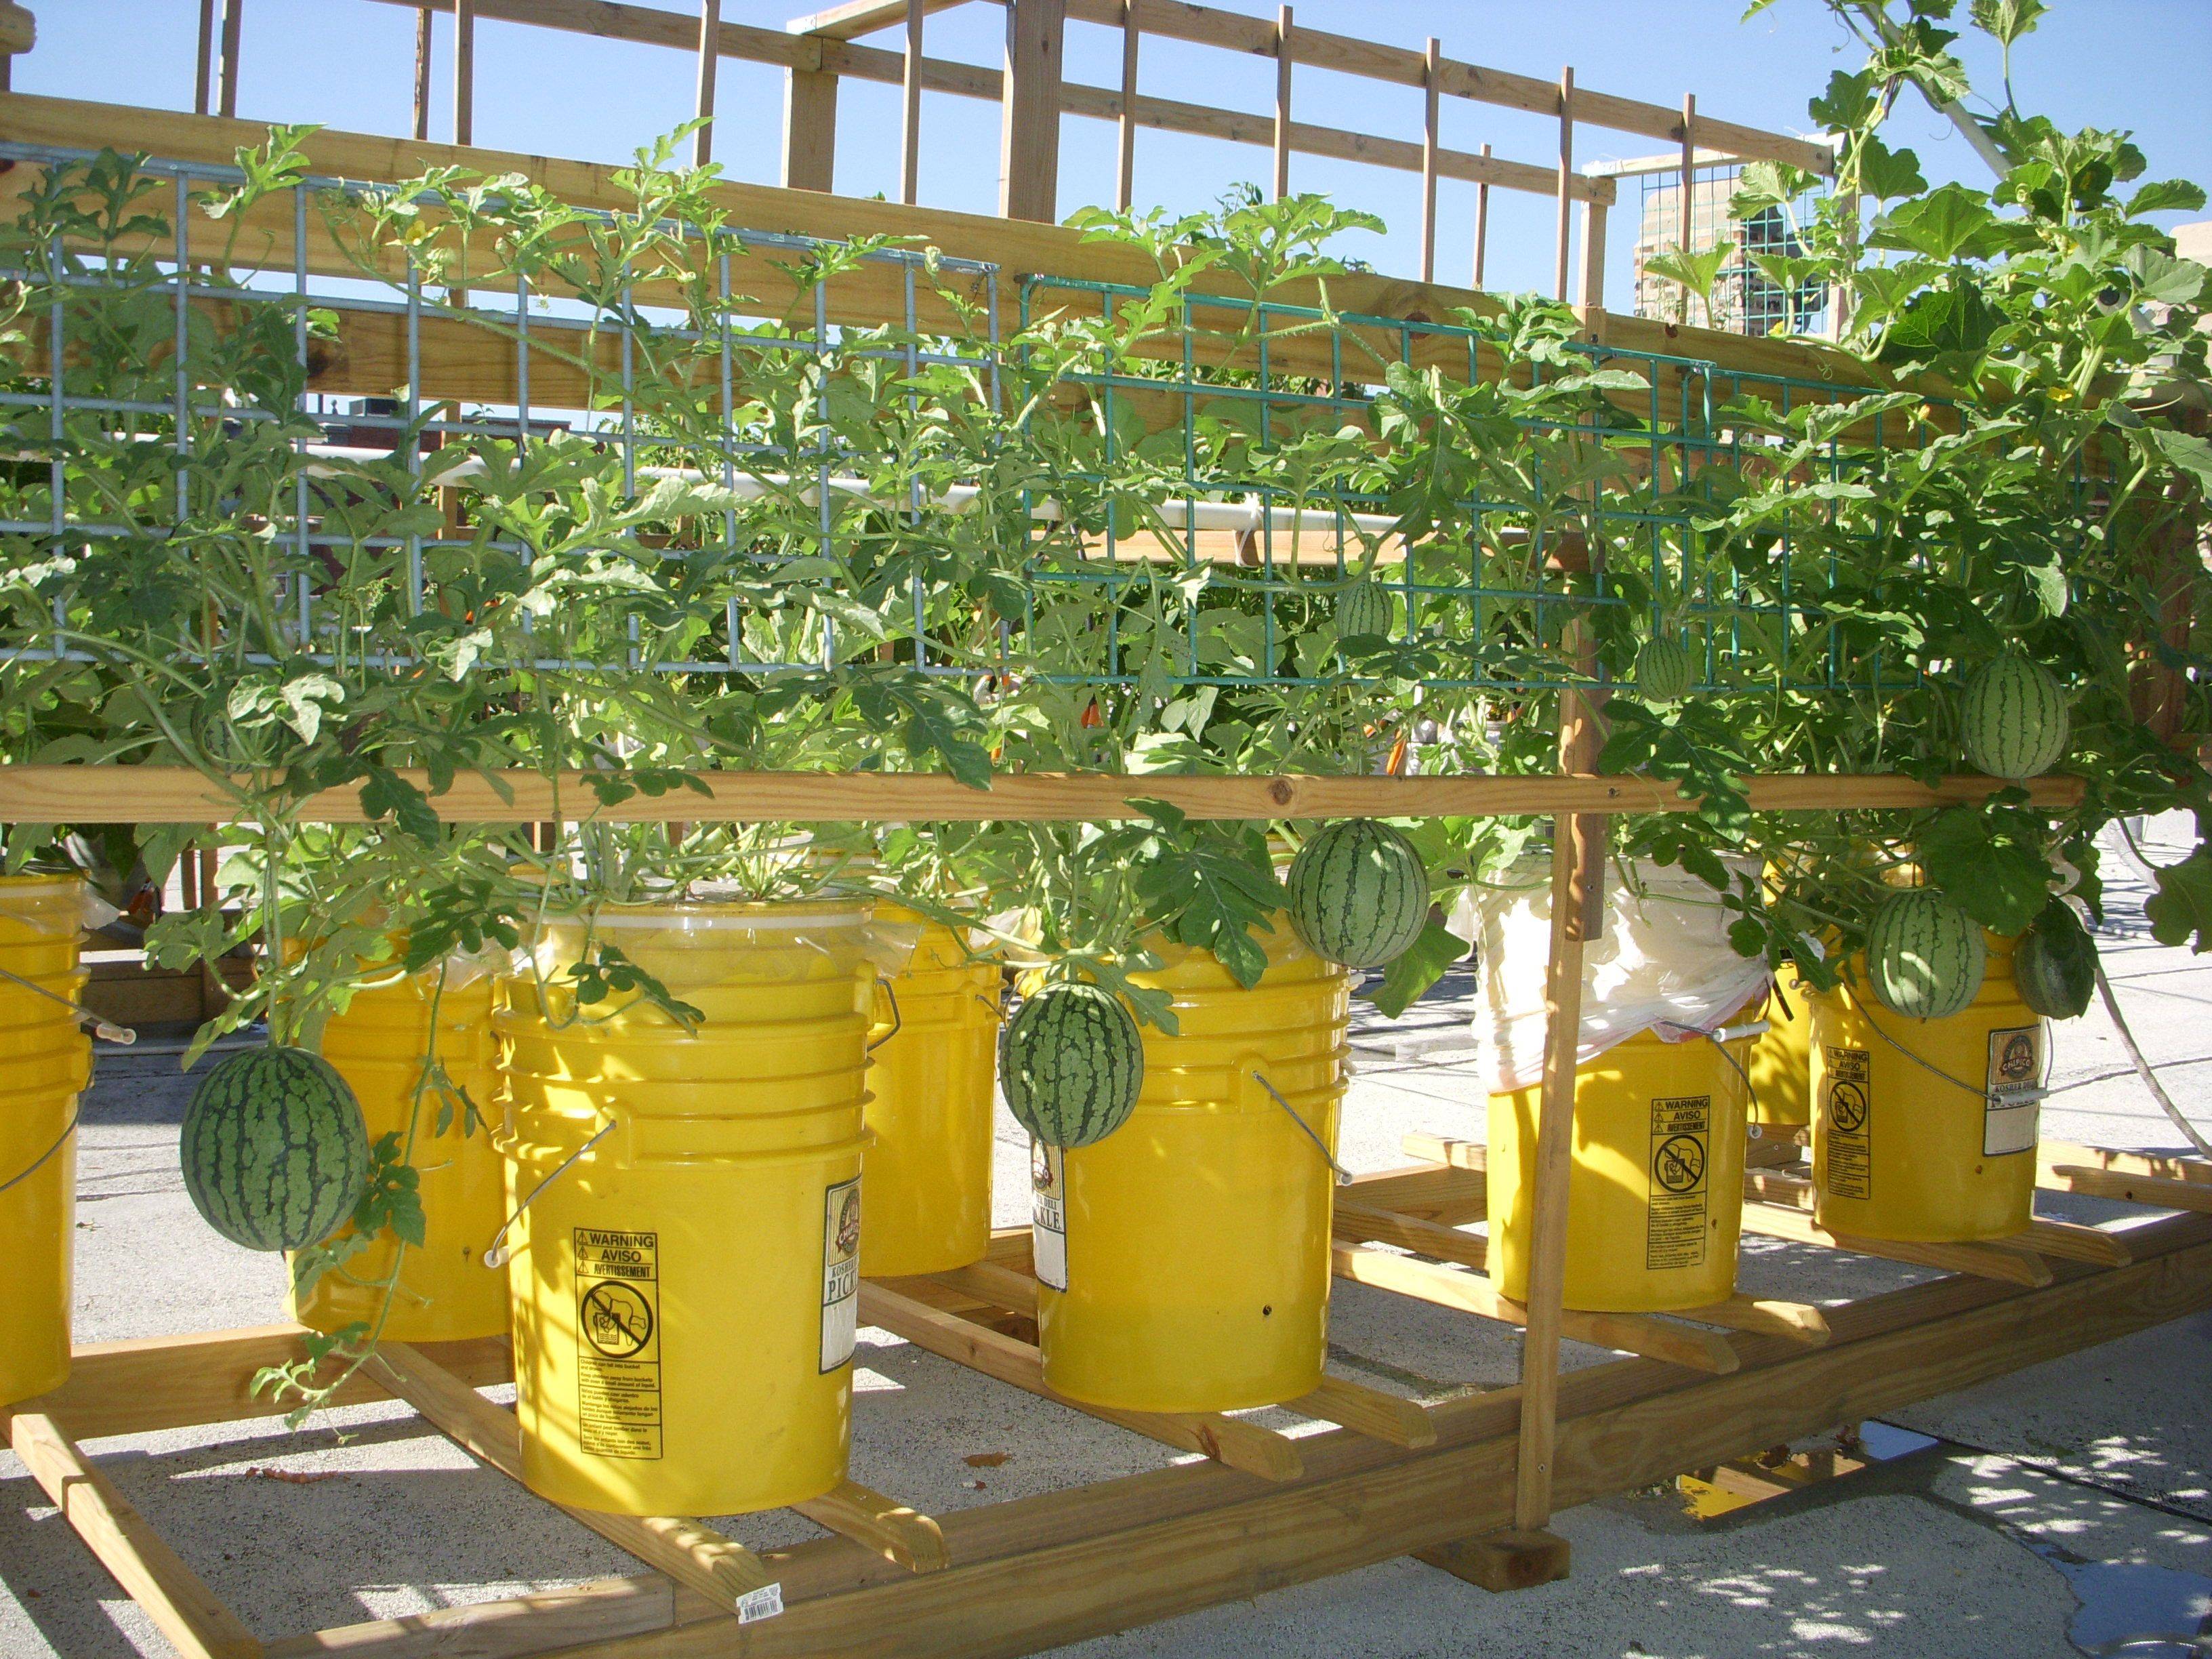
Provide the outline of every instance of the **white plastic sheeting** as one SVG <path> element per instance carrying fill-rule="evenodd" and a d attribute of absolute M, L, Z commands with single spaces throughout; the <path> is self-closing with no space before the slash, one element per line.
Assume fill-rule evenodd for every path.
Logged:
<path fill-rule="evenodd" d="M 1586 1063 L 1620 1042 L 1655 1028 L 1666 1040 L 1689 1040 L 1722 1027 L 1754 998 L 1762 998 L 1771 979 L 1765 960 L 1739 956 L 1726 938 L 1730 915 L 1712 888 L 1679 868 L 1639 864 L 1624 870 L 1617 863 L 1607 868 L 1605 919 L 1601 936 L 1586 944 L 1577 1063 Z M 1547 1024 L 1545 997 L 1550 936 L 1549 860 L 1523 860 L 1490 885 L 1465 889 L 1454 912 L 1452 930 L 1477 942 L 1481 972 L 1473 1024 L 1480 1085 L 1491 1093 L 1537 1085 L 1542 1079 Z"/>

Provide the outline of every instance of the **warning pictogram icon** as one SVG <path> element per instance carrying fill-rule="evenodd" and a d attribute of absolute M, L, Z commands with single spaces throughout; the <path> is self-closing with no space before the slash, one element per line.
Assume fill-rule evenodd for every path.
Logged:
<path fill-rule="evenodd" d="M 1838 1081 L 1832 1085 L 1829 1102 L 1830 1114 L 1834 1129 L 1845 1133 L 1856 1133 L 1865 1124 L 1868 1106 L 1867 1097 L 1863 1085 L 1849 1081 Z"/>
<path fill-rule="evenodd" d="M 630 1285 L 617 1281 L 595 1284 L 585 1295 L 580 1306 L 583 1335 L 594 1349 L 611 1358 L 627 1358 L 640 1352 L 652 1338 L 653 1322 L 652 1310 L 641 1294 Z"/>
<path fill-rule="evenodd" d="M 1656 1181 L 1668 1191 L 1679 1194 L 1693 1190 L 1704 1178 L 1705 1168 L 1705 1148 L 1701 1141 L 1691 1135 L 1674 1135 L 1663 1141 L 1654 1153 L 1653 1171 Z"/>

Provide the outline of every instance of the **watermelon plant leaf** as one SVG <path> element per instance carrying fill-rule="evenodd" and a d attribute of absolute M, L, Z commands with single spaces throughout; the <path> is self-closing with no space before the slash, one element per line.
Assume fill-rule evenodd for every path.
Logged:
<path fill-rule="evenodd" d="M 2051 871 L 2042 847 L 2046 835 L 2036 816 L 2013 807 L 1978 808 L 1960 806 L 1942 812 L 1919 839 L 1917 855 L 1929 881 L 1980 924 L 2001 934 L 2016 935 L 2033 923 L 2049 901 Z"/>
<path fill-rule="evenodd" d="M 2188 944 L 2197 955 L 2212 949 L 2212 843 L 2200 842 L 2187 859 L 2158 870 L 2156 891 L 2146 901 L 2144 908 L 2154 938 L 2168 947 Z"/>
<path fill-rule="evenodd" d="M 1379 981 L 1372 982 L 1364 993 L 1383 1016 L 1395 1019 L 1438 981 L 1457 963 L 1468 956 L 1469 944 L 1432 919 L 1411 946 L 1387 965 Z"/>

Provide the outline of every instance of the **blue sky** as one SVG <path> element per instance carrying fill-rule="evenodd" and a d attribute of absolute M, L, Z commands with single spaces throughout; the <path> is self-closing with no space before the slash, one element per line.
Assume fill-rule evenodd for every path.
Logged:
<path fill-rule="evenodd" d="M 1300 22 L 1419 49 L 1433 33 L 1448 56 L 1550 78 L 1571 62 L 1579 84 L 1673 106 L 1693 90 L 1704 112 L 1783 131 L 1807 130 L 1806 101 L 1836 67 L 1856 67 L 1858 52 L 1816 0 L 1784 0 L 1746 23 L 1741 0 L 1301 0 Z M 2067 125 L 2132 129 L 2152 172 L 2212 185 L 2212 0 L 2055 0 L 2054 14 L 2016 53 L 2020 101 Z M 476 138 L 488 146 L 587 160 L 615 161 L 691 113 L 694 68 L 687 54 L 506 24 L 478 23 Z M 240 114 L 391 134 L 407 130 L 411 95 L 414 13 L 376 0 L 246 0 Z M 40 45 L 15 69 L 18 89 L 189 109 L 198 7 L 191 0 L 49 0 L 38 7 Z M 924 100 L 921 196 L 925 204 L 989 212 L 996 206 L 997 106 L 933 94 Z M 1186 211 L 1271 168 L 1265 149 L 1148 131 L 1138 138 L 1137 201 Z M 1381 214 L 1391 230 L 1343 247 L 1389 272 L 1418 268 L 1419 180 L 1413 174 L 1297 157 L 1291 183 Z M 1145 91 L 1227 108 L 1272 109 L 1273 64 L 1255 58 L 1148 39 L 1140 77 Z M 720 75 L 716 158 L 736 178 L 773 183 L 781 150 L 781 72 L 726 59 Z M 848 195 L 896 191 L 897 88 L 848 82 L 842 92 L 836 187 Z M 1418 90 L 1300 69 L 1293 101 L 1299 119 L 1417 139 L 1423 113 Z M 1490 286 L 1548 287 L 1554 210 L 1549 199 L 1493 192 Z M 1447 98 L 1442 116 L 1444 144 L 1549 164 L 1557 155 L 1554 122 Z M 1110 125 L 1069 117 L 1063 125 L 1060 209 L 1112 198 L 1115 136 Z M 1978 177 L 1978 163 L 1949 127 L 1910 97 L 1895 136 L 1917 149 L 1930 179 Z M 1004 12 L 973 3 L 929 20 L 931 55 L 996 63 Z M 1439 276 L 1464 282 L 1474 214 L 1474 187 L 1446 180 L 1441 192 Z M 1068 77 L 1118 85 L 1119 33 L 1071 24 Z M 1635 185 L 1614 216 L 1608 300 L 1625 310 Z M 1582 129 L 1577 162 L 1664 150 L 1658 141 Z M 450 133 L 448 20 L 439 20 L 434 138 Z M 775 27 L 806 6 L 724 0 L 725 18 Z M 1996 48 L 1971 33 L 1962 49 L 1981 86 L 1996 88 Z M 1261 0 L 1212 0 L 1226 9 L 1273 16 Z"/>

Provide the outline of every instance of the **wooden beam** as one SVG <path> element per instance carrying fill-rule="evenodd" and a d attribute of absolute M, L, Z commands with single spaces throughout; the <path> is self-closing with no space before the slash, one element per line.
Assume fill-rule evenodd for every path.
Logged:
<path fill-rule="evenodd" d="M 1117 120 L 1116 208 L 1126 212 L 1133 204 L 1133 175 L 1139 51 L 1142 34 L 1136 20 L 1136 0 L 1123 0 L 1121 94 L 1121 109 Z"/>
<path fill-rule="evenodd" d="M 1333 1271 L 1340 1277 L 1503 1322 L 1527 1327 L 1530 1309 L 1504 1296 L 1486 1276 L 1382 1251 L 1340 1243 L 1332 1246 Z M 1698 1371 L 1724 1375 L 1739 1368 L 1741 1358 L 1726 1337 L 1640 1315 L 1561 1310 L 1558 1329 L 1561 1335 L 1597 1346 L 1634 1353 Z M 1526 1414 L 1526 1378 L 1524 1367 L 1522 1415 Z"/>
<path fill-rule="evenodd" d="M 682 1616 L 693 1620 L 723 1617 L 718 1608 L 656 1573 L 597 1579 L 513 1597 L 449 1606 L 277 1639 L 264 1645 L 264 1659 L 520 1659 L 559 1648 L 580 1646 L 666 1630 Z"/>
<path fill-rule="evenodd" d="M 1724 1302 L 1676 1310 L 1674 1317 L 1776 1337 L 1813 1346 L 1825 1344 L 1832 1334 L 1825 1312 L 1816 1305 L 1767 1298 L 1757 1298 L 1738 1292 Z"/>
<path fill-rule="evenodd" d="M 1483 1236 L 1462 1231 L 1455 1225 L 1444 1225 L 1346 1200 L 1340 1195 L 1334 1208 L 1333 1236 L 1347 1243 L 1383 1243 L 1439 1260 L 1481 1270 L 1486 1267 L 1488 1241 Z"/>
<path fill-rule="evenodd" d="M 1571 188 L 1577 177 L 1572 164 L 1575 101 L 1573 70 L 1571 66 L 1562 70 L 1558 100 L 1559 143 L 1554 297 L 1565 302 L 1569 297 L 1569 270 L 1571 230 Z M 1540 1523 L 1523 1522 L 1524 1529 L 1534 1529 Z"/>
<path fill-rule="evenodd" d="M 182 1561 L 99 1469 L 86 1458 L 52 1417 L 39 1410 L 1 1410 L 14 1451 L 85 1544 L 185 1659 L 259 1659 L 261 1644 Z"/>
<path fill-rule="evenodd" d="M 458 147 L 471 147 L 473 143 L 474 26 L 477 0 L 453 0 L 454 33 L 453 94 L 453 143 Z"/>
<path fill-rule="evenodd" d="M 1425 283 L 1435 282 L 1437 234 L 1437 161 L 1440 150 L 1441 47 L 1437 37 L 1429 37 L 1426 44 L 1424 100 L 1420 279 Z"/>
<path fill-rule="evenodd" d="M 1256 1425 L 1219 1413 L 1159 1413 L 1117 1410 L 1071 1400 L 1053 1391 L 1046 1383 L 1036 1347 L 931 1307 L 880 1282 L 863 1280 L 860 1290 L 860 1317 L 917 1346 L 1013 1386 L 1187 1452 L 1194 1452 L 1271 1480 L 1296 1480 L 1304 1470 L 1295 1442 Z"/>
<path fill-rule="evenodd" d="M 242 15 L 245 0 L 225 0 L 221 33 L 217 114 L 226 119 L 236 117 L 238 86 L 242 44 Z"/>
<path fill-rule="evenodd" d="M 902 92 L 901 201 L 909 204 L 917 204 L 921 139 L 921 76 L 924 56 L 924 21 L 927 13 L 921 0 L 906 0 L 906 22 Z"/>
<path fill-rule="evenodd" d="M 216 53 L 216 22 L 219 0 L 200 0 L 196 72 L 194 112 L 202 117 L 212 113 L 214 61 Z M 426 13 L 423 27 L 428 27 Z"/>
<path fill-rule="evenodd" d="M 1478 816 L 1566 812 L 1581 815 L 1691 810 L 1672 784 L 1627 777 L 1267 777 L 1001 774 L 983 791 L 939 775 L 700 772 L 707 793 L 685 790 L 597 806 L 586 774 L 513 771 L 457 775 L 449 788 L 428 798 L 450 823 L 512 823 L 589 817 L 600 822 L 795 822 L 862 820 L 1103 822 L 1144 816 L 1134 800 L 1165 799 L 1194 817 L 1231 821 L 1295 820 L 1356 816 Z M 236 818 L 235 799 L 194 770 L 180 767 L 0 764 L 0 822 L 228 823 Z M 2007 784 L 1978 775 L 1954 778 L 1932 787 L 1905 777 L 1780 777 L 1747 781 L 1753 811 L 1814 811 L 1975 802 Z M 300 822 L 365 823 L 358 790 L 348 787 L 307 796 L 296 805 Z M 2031 791 L 2041 805 L 2061 807 L 2077 797 L 2078 780 L 2045 778 Z M 428 792 L 428 774 L 402 768 L 400 776 Z"/>
<path fill-rule="evenodd" d="M 1419 1401 L 1405 1399 L 1334 1376 L 1324 1376 L 1312 1393 L 1282 1401 L 1283 1409 L 1336 1425 L 1389 1445 L 1418 1448 L 1437 1444 L 1437 1423 Z"/>
<path fill-rule="evenodd" d="M 425 9 L 417 15 L 413 93 L 412 137 L 418 142 L 428 141 L 429 135 L 430 103 L 432 99 L 434 27 L 432 12 Z M 204 3 L 211 4 L 213 0 L 204 0 Z"/>
<path fill-rule="evenodd" d="M 851 1540 L 915 1573 L 942 1571 L 951 1563 L 940 1526 L 933 1517 L 847 1479 L 822 1497 L 793 1504 L 792 1509 L 823 1527 Z"/>
<path fill-rule="evenodd" d="M 2163 1154 L 2118 1151 L 2047 1139 L 2041 1142 L 2037 1153 L 2039 1170 L 2047 1173 L 2064 1166 L 2080 1166 L 2102 1172 L 2112 1172 L 2191 1182 L 2212 1188 L 2212 1164 L 2193 1154 Z"/>
<path fill-rule="evenodd" d="M 1276 73 L 1273 125 L 1273 191 L 1274 200 L 1282 201 L 1289 193 L 1289 171 L 1291 146 L 1291 103 L 1294 58 L 1292 47 L 1294 24 L 1293 7 L 1284 3 L 1279 9 L 1276 36 Z"/>
<path fill-rule="evenodd" d="M 2194 1179 L 2166 1179 L 2082 1165 L 2057 1165 L 2041 1184 L 2050 1189 L 2143 1204 L 2162 1208 L 2212 1213 L 2212 1188 Z"/>
<path fill-rule="evenodd" d="M 1056 219 L 1056 182 L 1065 13 L 1064 0 L 1007 0 L 1008 18 L 1003 75 L 1000 209 L 1001 216 L 1050 222 Z"/>
<path fill-rule="evenodd" d="M 787 31 L 793 34 L 811 35 L 846 41 L 905 21 L 911 9 L 917 9 L 927 14 L 950 9 L 966 0 L 851 0 L 786 24 Z"/>
<path fill-rule="evenodd" d="M 693 140 L 693 167 L 705 167 L 711 159 L 719 53 L 717 43 L 720 24 L 720 0 L 700 0 L 701 10 L 696 71 L 696 117 L 702 124 L 695 133 Z"/>
<path fill-rule="evenodd" d="M 1742 1211 L 1742 1231 L 1803 1244 L 1814 1244 L 1947 1272 L 1966 1273 L 2037 1288 L 2052 1282 L 2051 1270 L 2039 1255 L 1999 1243 L 1933 1243 L 1881 1240 L 1852 1234 L 1834 1232 L 1820 1226 L 1808 1212 L 1782 1205 L 1747 1201 Z"/>
<path fill-rule="evenodd" d="M 776 1577 L 751 1551 L 690 1516 L 631 1516 L 556 1504 L 563 1512 L 678 1583 L 685 1584 L 726 1610 L 734 1610 L 744 1597 L 776 1585 Z M 520 1484 L 523 1480 L 520 1427 L 513 1412 L 493 1403 L 408 1345 L 386 1341 L 362 1367 L 395 1397 L 403 1401 L 473 1457 Z"/>
<path fill-rule="evenodd" d="M 1487 1212 L 1486 1177 L 1481 1173 L 1437 1164 L 1419 1164 L 1401 1169 L 1366 1173 L 1338 1189 L 1338 1204 L 1350 1203 L 1410 1218 L 1417 1218 L 1453 1229 L 1485 1218 Z"/>

